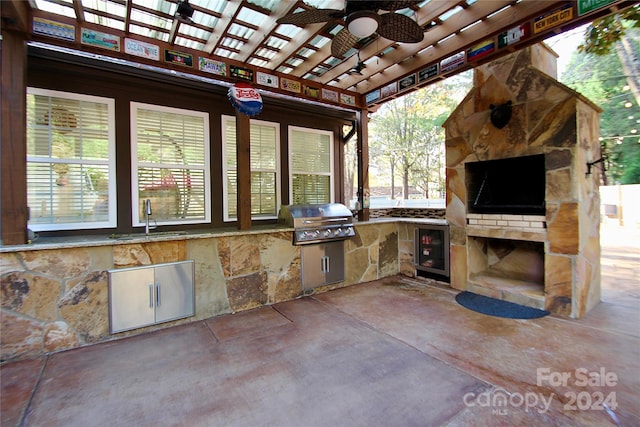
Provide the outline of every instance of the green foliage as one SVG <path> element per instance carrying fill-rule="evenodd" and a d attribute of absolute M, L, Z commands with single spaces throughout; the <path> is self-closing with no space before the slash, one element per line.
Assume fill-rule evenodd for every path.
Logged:
<path fill-rule="evenodd" d="M 607 184 L 640 184 L 640 106 L 634 93 L 638 78 L 633 68 L 625 67 L 615 46 L 616 42 L 624 42 L 632 51 L 636 57 L 640 56 L 640 29 L 636 28 L 640 14 L 637 6 L 626 11 L 625 17 L 632 16 L 635 20 L 630 22 L 621 20 L 622 15 L 609 17 L 594 23 L 585 33 L 587 48 L 580 49 L 572 55 L 567 67 L 567 71 L 562 75 L 560 80 L 595 103 L 603 110 L 600 116 L 600 134 L 603 151 L 609 158 L 606 179 Z M 604 39 L 594 42 L 594 34 L 600 34 Z"/>
<path fill-rule="evenodd" d="M 618 14 L 610 15 L 595 21 L 588 27 L 585 36 L 585 43 L 578 47 L 578 51 L 599 55 L 606 55 L 610 53 L 615 43 L 619 41 L 626 35 L 629 28 L 640 28 L 640 6 L 636 5 Z"/>
<path fill-rule="evenodd" d="M 394 179 L 396 172 L 402 178 L 403 196 L 408 199 L 409 186 L 413 186 L 421 190 L 425 197 L 429 197 L 429 190 L 439 193 L 432 197 L 441 197 L 444 193 L 445 184 L 443 159 L 444 155 L 444 130 L 441 126 L 471 87 L 471 73 L 464 73 L 408 94 L 386 103 L 373 115 L 369 128 L 369 140 L 371 163 L 377 170 L 390 175 L 391 186 L 395 186 Z"/>

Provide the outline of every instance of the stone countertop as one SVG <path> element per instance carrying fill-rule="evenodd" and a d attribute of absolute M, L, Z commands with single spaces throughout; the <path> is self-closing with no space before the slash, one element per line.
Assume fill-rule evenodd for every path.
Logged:
<path fill-rule="evenodd" d="M 280 232 L 293 232 L 293 227 L 272 224 L 255 226 L 248 230 L 239 230 L 234 227 L 225 227 L 208 230 L 184 231 L 151 232 L 148 237 L 143 233 L 99 235 L 48 237 L 40 237 L 30 244 L 5 246 L 0 246 L 0 253 L 9 253 L 13 252 L 87 247 L 110 246 L 164 241 L 200 239 Z M 354 221 L 354 225 L 373 225 L 381 223 L 402 223 L 448 225 L 445 219 L 388 217 L 389 218 L 379 218 L 368 221 Z"/>

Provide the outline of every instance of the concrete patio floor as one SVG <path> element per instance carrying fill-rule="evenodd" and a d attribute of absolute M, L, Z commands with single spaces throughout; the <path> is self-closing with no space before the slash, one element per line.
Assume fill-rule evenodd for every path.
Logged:
<path fill-rule="evenodd" d="M 397 276 L 232 315 L 227 315 L 130 338 L 55 354 L 43 359 L 10 363 L 1 366 L 1 426 L 422 426 L 607 425 L 640 426 L 640 241 L 622 229 L 611 228 L 602 234 L 602 302 L 580 321 L 553 316 L 529 320 L 502 319 L 469 311 L 455 302 L 455 291 L 439 283 Z"/>

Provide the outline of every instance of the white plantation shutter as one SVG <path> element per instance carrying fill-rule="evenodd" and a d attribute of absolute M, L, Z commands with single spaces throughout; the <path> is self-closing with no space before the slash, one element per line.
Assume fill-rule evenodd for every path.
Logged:
<path fill-rule="evenodd" d="M 300 128 L 290 126 L 289 139 L 291 182 L 291 200 L 293 204 L 306 204 L 329 203 L 333 201 L 333 188 L 332 184 L 333 168 L 333 136 L 331 132 Z"/>
<path fill-rule="evenodd" d="M 132 124 L 132 195 L 134 210 L 134 225 L 142 225 L 144 221 L 143 205 L 147 198 L 151 201 L 153 220 L 160 224 L 202 223 L 210 221 L 209 164 L 209 126 L 207 113 L 172 108 L 131 102 Z"/>
<path fill-rule="evenodd" d="M 27 195 L 30 212 L 29 227 L 35 231 L 46 231 L 116 227 L 115 132 L 114 99 L 32 88 L 27 88 Z"/>
<path fill-rule="evenodd" d="M 279 205 L 279 124 L 252 120 L 250 126 L 251 203 L 251 214 L 254 219 L 276 218 Z M 235 220 L 237 216 L 237 176 L 236 153 L 236 126 L 235 118 L 230 116 L 223 116 L 223 147 L 224 159 L 223 164 L 224 186 L 224 198 L 225 202 L 224 217 L 225 221 Z"/>

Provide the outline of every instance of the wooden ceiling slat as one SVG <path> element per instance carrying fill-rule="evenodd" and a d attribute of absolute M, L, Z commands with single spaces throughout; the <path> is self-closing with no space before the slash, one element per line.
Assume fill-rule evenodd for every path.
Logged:
<path fill-rule="evenodd" d="M 223 12 L 223 17 L 219 19 L 211 35 L 204 48 L 207 53 L 212 54 L 216 49 L 231 23 L 235 18 L 242 4 L 243 0 L 229 0 Z"/>
<path fill-rule="evenodd" d="M 287 1 L 279 1 L 275 9 L 270 14 L 271 19 L 270 22 L 264 24 L 261 28 L 256 31 L 249 42 L 247 42 L 243 48 L 243 53 L 239 59 L 242 62 L 246 62 L 248 58 L 255 56 L 255 52 L 259 49 L 267 38 L 278 25 L 275 21 L 278 17 L 285 15 L 289 9 L 290 5 Z M 254 10 L 259 10 L 258 8 L 254 8 Z M 254 6 L 253 4 L 249 3 L 250 5 Z"/>
<path fill-rule="evenodd" d="M 325 27 L 326 23 L 321 23 L 315 24 L 308 25 L 301 29 L 301 31 L 293 37 L 291 41 L 285 46 L 277 56 L 272 59 L 275 69 L 284 64 L 289 57 L 299 50 L 300 46 L 308 43 Z M 344 2 L 343 0 L 333 0 L 327 4 L 325 8 L 332 9 L 342 9 Z M 290 13 L 297 9 L 295 5 L 287 12 Z"/>
<path fill-rule="evenodd" d="M 406 55 L 407 52 L 394 52 L 387 57 L 382 58 L 381 61 L 388 69 L 384 76 L 379 74 L 373 75 L 363 84 L 358 85 L 358 92 L 364 93 L 382 85 L 387 81 L 397 78 L 435 62 L 462 50 L 469 45 L 487 38 L 491 34 L 498 33 L 514 26 L 519 22 L 526 20 L 545 11 L 566 3 L 562 1 L 550 2 L 541 2 L 537 0 L 523 0 L 508 11 L 492 17 L 466 31 L 438 44 L 422 54 L 416 57 L 414 61 L 408 61 L 401 64 L 396 64 L 397 56 Z M 451 33 L 451 28 L 444 28 L 441 30 Z M 447 20 L 442 27 L 447 26 Z"/>
<path fill-rule="evenodd" d="M 170 35 L 168 43 L 137 34 L 133 37 L 175 49 L 238 65 L 259 60 L 263 66 L 253 68 L 265 72 L 281 72 L 304 83 L 304 76 L 310 77 L 309 84 L 364 94 L 466 49 L 477 43 L 514 27 L 570 3 L 566 1 L 514 0 L 480 0 L 470 5 L 464 0 L 432 0 L 421 7 L 413 6 L 417 23 L 426 30 L 424 42 L 413 44 L 396 42 L 376 36 L 361 39 L 356 46 L 361 61 L 368 63 L 361 76 L 348 74 L 349 69 L 355 65 L 355 58 L 348 58 L 337 64 L 331 53 L 331 41 L 320 48 L 311 45 L 311 41 L 318 36 L 333 38 L 331 32 L 341 21 L 311 24 L 300 28 L 292 38 L 274 32 L 278 27 L 276 20 L 300 8 L 308 10 L 313 8 L 300 0 L 275 2 L 274 10 L 270 11 L 247 0 L 227 0 L 221 13 L 193 4 L 195 10 L 218 18 L 213 28 L 194 22 L 193 27 L 212 33 L 207 40 L 185 35 L 187 39 L 206 43 L 203 52 L 174 44 L 181 24 L 171 15 L 156 9 L 151 3 L 140 4 L 129 0 L 110 0 L 127 8 L 124 19 L 125 31 L 120 31 L 84 21 L 84 11 L 107 18 L 122 19 L 107 12 L 84 8 L 81 1 L 44 0 L 54 4 L 73 7 L 79 19 L 75 19 L 40 10 L 34 0 L 0 0 L 4 28 L 22 31 L 33 39 L 69 47 L 73 44 L 33 33 L 32 17 L 41 17 L 67 24 L 95 29 L 104 28 L 104 32 L 126 37 L 130 35 L 130 25 L 134 24 L 150 30 Z M 503 53 L 542 40 L 550 34 L 560 32 L 638 3 L 630 0 L 613 0 L 607 6 L 557 25 L 552 25 L 539 34 L 532 35 L 522 42 L 504 49 L 481 61 L 493 60 Z M 172 29 L 160 28 L 148 23 L 132 21 L 131 14 L 134 9 L 172 22 Z M 238 20 L 243 7 L 268 16 L 259 26 Z M 241 37 L 229 34 L 229 30 L 235 23 L 253 30 L 251 37 Z M 322 6 L 331 9 L 343 9 L 345 0 L 330 0 Z M 439 16 L 457 6 L 464 9 L 442 21 Z M 275 47 L 266 44 L 272 37 L 284 40 Z M 92 50 L 78 41 L 72 47 L 81 50 Z M 231 52 L 222 57 L 214 54 L 218 48 Z M 239 44 L 234 49 L 223 45 L 227 36 L 232 44 Z M 305 52 L 304 56 L 298 53 L 304 47 L 316 52 Z M 459 68 L 455 72 L 471 67 L 473 63 Z M 126 57 L 123 53 L 111 53 L 115 56 Z M 295 59 L 296 67 L 286 63 Z M 166 0 L 175 4 L 178 0 Z"/>
<path fill-rule="evenodd" d="M 362 72 L 363 76 L 350 76 L 345 79 L 341 79 L 341 85 L 352 85 L 364 81 L 381 72 L 386 72 L 389 67 L 411 56 L 415 53 L 450 35 L 458 29 L 466 26 L 512 3 L 512 0 L 493 0 L 495 1 L 476 2 L 466 10 L 451 17 L 439 25 L 426 32 L 424 41 L 419 44 L 399 44 L 396 49 L 375 61 Z M 342 63 L 338 65 L 321 77 L 321 81 L 325 84 L 347 72 L 354 65 Z M 373 43 L 360 52 L 363 62 L 370 57 L 382 51 L 393 43 L 384 43 L 381 49 Z M 421 25 L 425 25 L 452 8 L 450 3 L 448 7 L 444 5 L 418 21 Z"/>
<path fill-rule="evenodd" d="M 436 2 L 434 4 L 428 3 L 428 7 L 419 10 L 416 14 L 418 24 L 422 26 L 432 21 L 444 13 L 457 5 L 460 1 L 454 1 L 448 0 Z M 331 55 L 331 47 L 330 42 L 310 58 L 308 62 L 298 67 L 292 74 L 298 77 L 302 77 L 308 72 L 316 67 L 317 63 L 326 61 Z M 361 61 L 365 61 L 380 52 L 395 44 L 396 42 L 379 37 L 365 49 L 360 50 Z M 350 61 L 345 61 L 334 68 L 335 72 L 327 73 L 323 74 L 321 80 L 329 82 L 338 76 L 347 72 L 354 64 Z"/>

